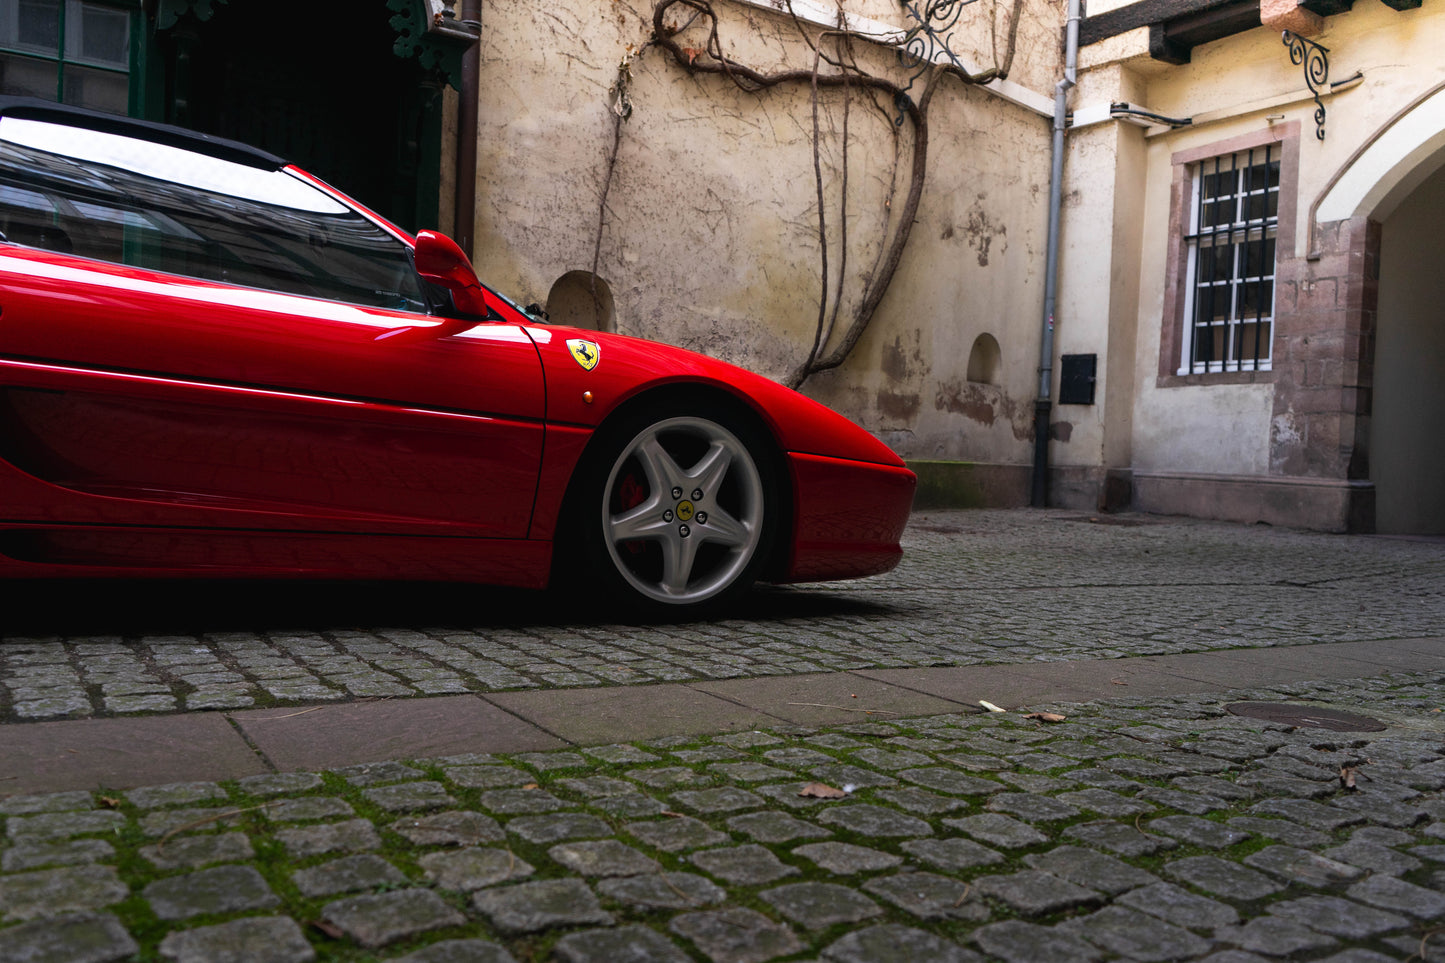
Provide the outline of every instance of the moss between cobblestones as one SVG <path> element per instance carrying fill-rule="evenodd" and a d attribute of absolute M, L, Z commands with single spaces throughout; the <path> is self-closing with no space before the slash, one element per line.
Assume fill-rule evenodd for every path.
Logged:
<path fill-rule="evenodd" d="M 139 848 L 149 842 L 140 829 L 138 808 L 126 802 L 117 807 L 127 818 L 127 824 L 114 836 L 109 838 L 116 850 L 115 864 L 119 876 L 130 888 L 130 895 L 123 901 L 109 908 L 118 918 L 141 947 L 141 961 L 155 958 L 147 953 L 168 932 L 169 926 L 157 917 L 140 893 L 145 885 L 162 876 L 151 863 L 139 855 Z M 121 799 L 121 793 L 102 790 L 96 794 L 99 799 Z"/>
<path fill-rule="evenodd" d="M 659 757 L 651 762 L 588 763 L 551 768 L 541 765 L 547 756 L 497 755 L 494 763 L 531 772 L 537 788 L 600 817 L 616 837 L 656 860 L 662 871 L 700 872 L 690 852 L 666 852 L 651 846 L 625 830 L 630 819 L 595 808 L 596 799 L 564 783 L 581 776 L 628 780 L 627 774 L 673 768 L 693 773 L 697 781 L 682 787 L 639 790 L 677 809 L 674 793 L 725 787 L 753 790 L 759 783 L 730 779 L 714 767 L 719 746 L 730 749 L 728 762 L 770 764 L 767 753 L 778 748 L 806 748 L 841 765 L 861 765 L 853 750 L 860 747 L 920 751 L 919 740 L 932 740 L 939 756 L 962 751 L 964 743 L 989 737 L 1016 754 L 1065 736 L 1082 746 L 1098 747 L 1132 727 L 1126 715 L 1156 730 L 1160 705 L 1134 704 L 1124 710 L 1114 707 L 1083 725 L 1046 730 L 1009 719 L 910 720 L 893 726 L 873 723 L 824 729 L 832 739 L 812 740 L 797 728 L 778 741 L 755 745 L 730 744 L 716 739 L 657 740 L 637 747 Z M 293 859 L 275 835 L 283 826 L 270 819 L 264 807 L 273 799 L 244 793 L 238 783 L 226 783 L 226 809 L 245 810 L 237 820 L 252 841 L 255 866 L 282 905 L 265 913 L 284 913 L 304 924 L 320 917 L 323 907 L 335 897 L 306 897 L 296 886 L 292 873 L 338 858 L 338 852 Z M 140 848 L 157 840 L 141 832 L 142 811 L 117 792 L 118 810 L 128 818 L 124 829 L 108 838 L 116 847 L 115 867 L 132 894 L 112 909 L 142 947 L 141 960 L 156 960 L 159 941 L 175 925 L 159 920 L 140 894 L 149 882 L 194 871 L 184 868 L 162 872 L 140 855 Z M 1052 837 L 1048 842 L 1002 851 L 1002 862 L 955 871 L 938 870 L 900 849 L 901 840 L 830 826 L 829 841 L 851 843 L 903 857 L 905 865 L 972 883 L 982 877 L 1012 873 L 1028 867 L 1027 856 L 1052 851 L 1066 828 L 1101 818 L 1087 809 L 1076 816 L 1038 823 Z M 326 797 L 342 800 L 376 826 L 381 845 L 375 852 L 406 874 L 409 886 L 426 885 L 415 846 L 387 828 L 405 814 L 387 810 L 338 773 L 327 772 L 318 788 L 274 798 Z M 760 844 L 797 873 L 768 883 L 729 886 L 729 905 L 752 909 L 771 919 L 779 913 L 761 894 L 779 885 L 808 882 L 838 882 L 841 878 L 793 851 L 799 840 Z M 806 937 L 811 945 L 796 958 L 806 958 L 854 928 L 885 922 L 920 927 L 965 944 L 976 923 L 936 919 L 925 923 L 890 902 L 870 895 L 883 911 L 863 924 L 836 924 Z M 1181 841 L 1173 850 L 1121 860 L 1199 895 L 1218 898 L 1168 876 L 1164 867 L 1176 860 L 1204 854 L 1236 862 L 1278 842 L 1259 833 L 1219 851 Z M 534 881 L 575 876 L 548 856 L 552 845 L 511 834 L 500 845 L 536 868 Z M 464 926 L 414 936 L 386 947 L 388 959 L 441 940 L 470 936 L 498 939 L 483 920 L 472 919 Z M 441 782 L 463 810 L 478 810 L 485 790 L 451 785 L 444 762 L 429 760 L 414 764 L 419 773 L 408 780 Z M 995 899 L 973 896 L 989 905 L 991 922 L 1017 918 L 1045 927 L 1094 912 L 1091 906 L 1030 918 Z M 519 960 L 544 959 L 567 929 L 503 941 Z M 321 960 L 350 961 L 381 958 L 343 941 L 328 940 L 315 930 L 307 932 Z M 1157 741 L 1140 739 L 1139 758 L 1148 759 L 1150 749 L 1178 754 L 1180 741 L 1203 738 L 1209 730 L 1180 725 Z M 970 796 L 958 811 L 920 816 L 940 839 L 955 834 L 941 820 L 986 811 L 989 796 Z M 667 936 L 671 911 L 633 911 L 601 897 L 602 906 Z M 1233 902 L 1250 917 L 1300 893 L 1289 889 L 1251 903 Z M 892 808 L 876 788 L 864 787 L 844 801 Z M 1248 809 L 1254 800 L 1232 803 L 1203 817 L 1221 822 Z M 1076 766 L 1053 766 L 1038 774 L 1060 779 L 1094 763 L 1084 758 Z M 470 895 L 437 889 L 444 902 L 459 909 L 469 908 Z M 695 813 L 706 824 L 723 828 L 735 812 Z M 192 927 L 258 913 L 190 918 L 180 925 Z M 1402 877 L 1429 886 L 1434 869 L 1427 865 Z M 1168 778 L 1131 778 L 1140 787 L 1172 788 Z M 1348 840 L 1355 826 L 1327 832 L 1330 845 Z M 1014 791 L 1004 776 L 1007 772 L 972 772 Z M 1158 804 L 1145 820 L 1186 813 Z M 806 777 L 811 765 L 788 766 L 789 782 Z M 854 882 L 891 875 L 895 869 L 848 876 Z M 791 811 L 793 817 L 812 822 L 820 808 Z M 192 832 L 223 832 L 219 823 Z M 1238 775 L 1237 769 L 1221 774 L 1224 779 Z M 738 832 L 729 845 L 745 842 Z M 1278 730 L 1250 729 L 1256 735 Z M 382 885 L 370 893 L 399 887 Z"/>

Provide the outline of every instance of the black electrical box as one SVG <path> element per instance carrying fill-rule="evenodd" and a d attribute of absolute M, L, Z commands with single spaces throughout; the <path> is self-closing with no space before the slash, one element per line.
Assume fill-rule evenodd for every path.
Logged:
<path fill-rule="evenodd" d="M 1059 404 L 1090 405 L 1095 404 L 1095 390 L 1097 366 L 1097 354 L 1080 354 L 1078 355 L 1062 355 L 1061 360 Z"/>

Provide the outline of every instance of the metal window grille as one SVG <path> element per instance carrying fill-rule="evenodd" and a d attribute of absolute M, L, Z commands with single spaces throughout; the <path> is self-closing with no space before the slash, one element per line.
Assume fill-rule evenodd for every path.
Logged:
<path fill-rule="evenodd" d="M 1190 232 L 1185 238 L 1189 252 L 1185 328 L 1180 374 L 1267 370 L 1271 367 L 1280 163 L 1276 144 L 1201 162 L 1194 170 Z"/>

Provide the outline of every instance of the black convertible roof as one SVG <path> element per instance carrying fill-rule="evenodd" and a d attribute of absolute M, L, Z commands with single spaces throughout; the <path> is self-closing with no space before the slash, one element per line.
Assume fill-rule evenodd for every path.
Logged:
<path fill-rule="evenodd" d="M 242 143 L 175 126 L 146 121 L 33 98 L 2 96 L 0 100 L 0 116 L 40 121 L 120 135 L 183 149 L 260 169 L 273 170 L 286 166 L 288 162 L 280 157 Z"/>

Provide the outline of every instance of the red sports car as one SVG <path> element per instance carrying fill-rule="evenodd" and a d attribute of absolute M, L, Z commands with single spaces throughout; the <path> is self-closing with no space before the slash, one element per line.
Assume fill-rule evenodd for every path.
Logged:
<path fill-rule="evenodd" d="M 715 607 L 759 579 L 784 582 L 859 577 L 896 565 L 916 479 L 892 451 L 848 420 L 778 384 L 722 362 L 655 342 L 546 324 L 479 283 L 464 253 L 446 237 L 423 230 L 415 239 L 318 180 L 267 152 L 184 130 L 30 100 L 0 99 L 0 577 L 161 576 L 428 579 L 540 588 L 561 577 L 580 577 L 588 593 L 667 613 Z"/>

